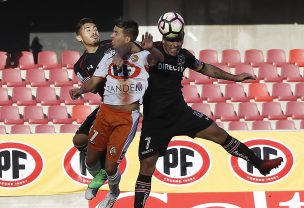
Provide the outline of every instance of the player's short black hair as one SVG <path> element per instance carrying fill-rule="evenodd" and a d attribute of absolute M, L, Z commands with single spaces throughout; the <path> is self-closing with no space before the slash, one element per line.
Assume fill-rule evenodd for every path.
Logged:
<path fill-rule="evenodd" d="M 85 24 L 87 23 L 91 23 L 95 24 L 93 20 L 94 19 L 88 18 L 83 18 L 79 20 L 76 25 L 75 30 L 76 35 L 79 35 L 80 28 Z"/>
<path fill-rule="evenodd" d="M 131 41 L 135 41 L 137 37 L 139 32 L 138 27 L 138 23 L 136 21 L 129 19 L 120 18 L 115 21 L 115 26 L 116 26 L 123 29 L 123 31 L 124 35 L 129 36 L 131 39 Z"/>

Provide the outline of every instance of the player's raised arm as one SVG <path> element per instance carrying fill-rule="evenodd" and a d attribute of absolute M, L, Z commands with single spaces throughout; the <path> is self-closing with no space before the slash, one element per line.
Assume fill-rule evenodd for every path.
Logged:
<path fill-rule="evenodd" d="M 162 53 L 157 49 L 153 46 L 153 37 L 150 33 L 146 32 L 142 37 L 141 45 L 142 49 L 148 50 L 151 53 L 148 56 L 147 61 L 150 66 L 154 66 L 155 65 L 159 62 L 163 62 L 164 61 L 164 57 Z"/>

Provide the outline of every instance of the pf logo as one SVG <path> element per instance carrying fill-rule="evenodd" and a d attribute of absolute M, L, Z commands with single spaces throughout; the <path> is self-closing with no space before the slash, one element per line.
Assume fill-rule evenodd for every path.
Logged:
<path fill-rule="evenodd" d="M 63 167 L 68 176 L 73 180 L 79 183 L 84 184 L 89 184 L 93 178 L 90 174 L 86 169 L 86 167 L 84 163 L 84 155 L 79 152 L 75 147 L 71 147 L 67 152 L 65 155 L 63 163 Z M 126 168 L 127 162 L 125 156 L 124 158 L 120 164 L 119 169 L 122 175 Z"/>
<path fill-rule="evenodd" d="M 170 142 L 165 156 L 159 158 L 156 165 L 156 169 L 154 175 L 155 177 L 163 182 L 170 184 L 179 185 L 184 185 L 195 182 L 205 176 L 210 168 L 210 157 L 208 153 L 205 148 L 198 144 L 194 142 L 186 140 L 174 140 Z"/>
<path fill-rule="evenodd" d="M 43 167 L 43 160 L 40 153 L 37 150 L 30 146 L 25 144 L 12 142 L 4 142 L 0 144 L 0 187 L 12 188 L 16 188 L 25 186 L 31 183 L 37 179 L 41 175 Z"/>
<path fill-rule="evenodd" d="M 249 163 L 242 159 L 235 157 L 231 157 L 231 166 L 235 173 L 240 177 L 246 181 L 253 183 L 259 184 L 263 184 L 275 182 L 285 177 L 289 173 L 292 168 L 294 164 L 294 157 L 291 151 L 288 147 L 283 144 L 273 140 L 267 139 L 256 139 L 244 142 L 248 147 L 254 151 L 256 155 L 263 159 L 268 159 L 266 158 L 273 159 L 279 157 L 283 157 L 283 163 L 277 168 L 272 170 L 269 175 L 265 176 L 261 175 L 258 170 Z"/>

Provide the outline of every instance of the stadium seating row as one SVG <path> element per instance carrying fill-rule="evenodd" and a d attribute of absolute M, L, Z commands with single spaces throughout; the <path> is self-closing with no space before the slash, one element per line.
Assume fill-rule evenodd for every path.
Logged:
<path fill-rule="evenodd" d="M 13 61 L 18 68 L 26 70 L 27 69 L 42 67 L 42 68 L 49 69 L 63 67 L 69 68 L 73 68 L 73 66 L 79 58 L 80 56 L 80 52 L 78 51 L 70 50 L 66 50 L 61 52 L 61 63 L 58 62 L 58 58 L 56 52 L 54 51 L 42 51 L 38 53 L 37 64 L 34 61 L 34 57 L 32 52 L 28 51 L 21 51 L 20 53 L 16 54 L 15 60 L 10 60 L 10 57 L 8 53 L 3 51 L 0 51 L 0 69 L 9 68 L 10 66 L 11 61 Z"/>
<path fill-rule="evenodd" d="M 222 51 L 221 61 L 219 61 L 218 54 L 217 50 L 211 49 L 199 50 L 199 59 L 204 62 L 212 64 L 216 64 L 221 63 L 232 67 L 237 65 L 243 63 L 249 64 L 256 67 L 263 63 L 268 63 L 277 66 L 281 66 L 286 63 L 290 63 L 299 66 L 304 66 L 304 49 L 291 49 L 289 52 L 289 61 L 287 61 L 285 50 L 281 49 L 271 49 L 267 50 L 266 61 L 262 51 L 257 49 L 249 49 L 245 51 L 244 60 L 243 62 L 239 50 L 231 49 L 227 49 Z"/>
<path fill-rule="evenodd" d="M 228 84 L 224 86 L 224 93 L 221 89 L 221 85 L 217 84 L 205 84 L 200 86 L 198 85 L 183 85 L 182 91 L 184 96 L 185 101 L 188 103 L 200 103 L 204 101 L 211 103 L 221 102 L 225 102 L 228 100 L 232 102 L 246 102 L 250 101 L 265 102 L 273 101 L 275 99 L 282 101 L 290 101 L 303 100 L 304 96 L 304 82 L 300 83 L 300 82 L 295 84 L 295 89 L 293 92 L 291 85 L 288 83 L 275 83 L 271 85 L 272 87 L 271 92 L 265 83 L 252 83 L 248 84 L 248 93 L 244 88 L 244 84 L 232 83 Z"/>
<path fill-rule="evenodd" d="M 88 103 L 92 105 L 97 105 L 101 103 L 101 99 L 98 94 L 88 93 L 84 94 L 84 96 L 76 100 L 70 99 L 69 90 L 74 87 L 70 86 L 60 88 L 60 93 L 57 95 L 54 87 L 39 87 L 35 90 L 36 92 L 34 97 L 33 93 L 34 89 L 29 87 L 16 87 L 12 88 L 12 97 L 8 93 L 8 88 L 4 87 L 0 87 L 0 106 L 8 105 L 12 105 L 14 103 L 20 106 L 35 105 L 39 104 L 42 105 L 60 105 L 60 103 L 67 105 L 83 105 L 84 103 Z"/>
<path fill-rule="evenodd" d="M 44 124 L 32 125 L 34 124 L 29 125 L 18 124 L 16 125 L 0 125 L 0 134 L 20 134 L 43 133 L 75 133 L 80 125 L 74 124 L 60 124 L 58 130 L 56 130 L 55 124 Z M 296 128 L 295 122 L 291 120 L 279 120 L 274 122 L 274 129 L 271 121 L 254 121 L 251 125 L 246 122 L 240 121 L 236 121 L 228 122 L 228 126 L 227 129 L 232 131 L 237 130 L 237 131 L 242 130 L 295 130 Z M 300 129 L 304 129 L 304 120 L 300 120 Z M 224 128 L 223 122 L 216 122 L 220 127 Z M 137 132 L 141 130 L 141 123 L 138 124 Z"/>
<path fill-rule="evenodd" d="M 222 51 L 222 56 L 221 61 L 219 61 L 218 54 L 217 50 L 211 49 L 205 49 L 199 51 L 199 59 L 207 63 L 216 64 L 221 63 L 230 66 L 234 66 L 243 63 L 249 64 L 253 66 L 258 66 L 263 63 L 268 63 L 277 66 L 281 66 L 286 63 L 290 63 L 299 66 L 304 66 L 304 49 L 293 49 L 289 50 L 289 59 L 288 62 L 285 50 L 281 49 L 271 49 L 267 50 L 266 61 L 262 51 L 257 49 L 249 49 L 245 51 L 244 58 L 243 62 L 239 50 L 231 49 L 227 49 Z M 18 68 L 23 69 L 27 69 L 40 67 L 48 69 L 62 67 L 72 68 L 74 64 L 78 59 L 80 55 L 79 51 L 67 50 L 61 52 L 61 65 L 58 61 L 57 55 L 55 51 L 42 51 L 38 53 L 37 65 L 34 62 L 34 58 L 32 52 L 26 51 L 21 51 L 18 55 L 15 61 Z M 0 54 L 0 69 L 9 67 L 10 58 L 7 52 L 1 51 Z"/>

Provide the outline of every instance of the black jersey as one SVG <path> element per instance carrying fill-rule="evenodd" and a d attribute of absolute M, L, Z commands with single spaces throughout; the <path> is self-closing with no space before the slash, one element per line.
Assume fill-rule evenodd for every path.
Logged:
<path fill-rule="evenodd" d="M 103 57 L 106 51 L 107 52 L 111 47 L 111 40 L 104 40 L 103 42 L 102 40 L 98 48 L 95 53 L 89 53 L 85 51 L 78 61 L 75 63 L 74 68 L 74 72 L 80 80 L 83 83 L 90 79 L 93 75 L 100 61 Z M 103 87 L 99 87 L 97 92 L 95 93 L 99 93 L 101 97 L 102 96 L 104 91 Z"/>
<path fill-rule="evenodd" d="M 177 56 L 171 56 L 165 53 L 161 42 L 155 42 L 154 46 L 161 51 L 164 56 L 164 62 L 160 63 L 153 67 L 149 68 L 149 85 L 147 90 L 144 96 L 143 105 L 144 103 L 144 116 L 155 117 L 163 117 L 173 110 L 177 106 L 183 106 L 187 105 L 184 100 L 181 89 L 182 87 L 181 83 L 183 75 L 184 70 L 187 68 L 193 68 L 196 60 L 194 56 L 186 49 L 181 49 Z"/>

